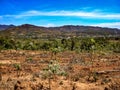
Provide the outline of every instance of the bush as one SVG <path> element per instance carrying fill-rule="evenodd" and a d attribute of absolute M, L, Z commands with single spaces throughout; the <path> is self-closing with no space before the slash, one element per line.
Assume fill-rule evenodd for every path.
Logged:
<path fill-rule="evenodd" d="M 120 53 L 120 42 L 113 42 L 115 43 L 111 43 L 109 47 L 110 49 L 110 50 L 114 51 L 112 52 Z"/>
<path fill-rule="evenodd" d="M 87 52 L 91 51 L 96 44 L 95 40 L 92 38 L 86 38 L 82 40 L 80 45 L 80 49 L 83 51 L 89 51 Z"/>

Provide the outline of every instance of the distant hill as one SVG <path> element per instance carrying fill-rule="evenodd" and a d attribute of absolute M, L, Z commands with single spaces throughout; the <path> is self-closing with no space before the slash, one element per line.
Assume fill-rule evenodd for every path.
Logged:
<path fill-rule="evenodd" d="M 86 26 L 82 26 L 68 25 L 57 27 L 42 27 L 28 24 L 24 24 L 19 26 L 15 26 L 13 25 L 10 29 L 10 26 L 6 27 L 6 30 L 4 30 L 0 31 L 0 35 L 3 36 L 9 36 L 17 38 L 61 38 L 65 37 L 78 36 L 84 36 L 82 37 L 91 36 L 97 36 L 95 37 L 100 36 L 120 36 L 120 29 L 104 28 L 100 27 Z"/>
<path fill-rule="evenodd" d="M 5 30 L 12 27 L 16 27 L 13 25 L 0 25 L 0 30 Z"/>

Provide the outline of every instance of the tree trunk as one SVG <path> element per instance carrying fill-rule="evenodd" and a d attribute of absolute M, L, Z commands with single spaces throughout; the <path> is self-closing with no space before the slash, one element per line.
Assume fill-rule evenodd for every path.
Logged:
<path fill-rule="evenodd" d="M 0 81 L 2 81 L 2 73 L 0 73 Z"/>

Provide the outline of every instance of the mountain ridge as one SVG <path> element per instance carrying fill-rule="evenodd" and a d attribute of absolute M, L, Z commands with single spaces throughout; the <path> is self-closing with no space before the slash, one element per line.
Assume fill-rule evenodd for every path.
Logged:
<path fill-rule="evenodd" d="M 3 30 L 5 30 L 12 27 L 14 27 L 16 26 L 12 24 L 8 25 L 4 25 L 0 24 L 0 31 Z"/>
<path fill-rule="evenodd" d="M 19 37 L 25 37 L 30 38 L 28 37 L 35 38 L 39 38 L 43 37 L 47 38 L 52 37 L 56 37 L 60 38 L 61 37 L 82 36 L 100 36 L 109 35 L 113 36 L 117 35 L 115 36 L 120 36 L 120 29 L 112 28 L 104 28 L 100 27 L 88 26 L 70 25 L 66 25 L 57 27 L 49 27 L 37 26 L 30 24 L 21 24 L 23 25 L 15 26 L 13 24 L 13 27 L 10 27 L 4 30 L 0 31 L 0 35 L 3 36 Z"/>

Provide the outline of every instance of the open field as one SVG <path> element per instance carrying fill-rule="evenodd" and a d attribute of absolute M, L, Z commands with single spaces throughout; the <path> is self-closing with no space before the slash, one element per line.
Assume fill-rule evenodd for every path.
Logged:
<path fill-rule="evenodd" d="M 115 53 L 111 52 L 107 53 L 94 53 L 92 56 L 92 60 L 90 53 L 78 53 L 74 51 L 67 51 L 61 52 L 56 55 L 51 55 L 53 54 L 49 51 L 41 51 L 23 50 L 1 50 L 0 55 L 0 90 L 50 90 L 49 88 L 49 84 L 50 84 L 51 90 L 118 90 L 120 89 L 120 53 Z M 50 63 L 56 61 L 65 73 L 66 74 L 62 75 L 53 74 L 53 77 L 50 78 L 45 76 L 43 73 L 45 68 L 47 68 Z M 18 65 L 20 69 L 19 69 L 14 65 Z"/>

